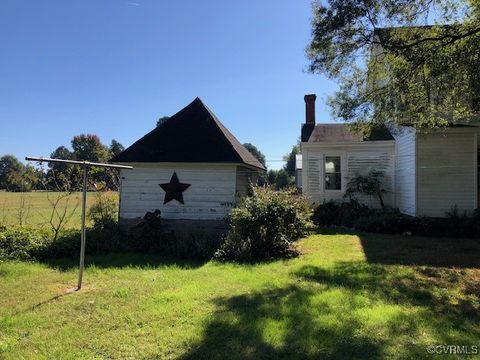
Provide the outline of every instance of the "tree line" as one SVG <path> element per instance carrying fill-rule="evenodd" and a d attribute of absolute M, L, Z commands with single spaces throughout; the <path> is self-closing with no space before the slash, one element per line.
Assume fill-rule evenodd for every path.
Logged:
<path fill-rule="evenodd" d="M 300 153 L 300 144 L 298 143 L 293 146 L 291 151 L 283 157 L 285 164 L 281 169 L 277 170 L 267 168 L 265 155 L 254 145 L 250 143 L 242 144 L 250 153 L 256 157 L 263 166 L 267 169 L 266 173 L 260 176 L 259 185 L 269 185 L 273 186 L 277 189 L 281 189 L 295 185 L 295 175 L 296 155 Z"/>
<path fill-rule="evenodd" d="M 0 189 L 13 192 L 26 192 L 34 190 L 43 190 L 71 192 L 81 190 L 82 169 L 78 166 L 72 165 L 53 163 L 39 167 L 35 167 L 29 164 L 25 165 L 14 156 L 6 154 L 0 158 Z M 51 158 L 97 162 L 106 162 L 110 159 L 124 150 L 124 146 L 114 139 L 107 145 L 103 144 L 98 136 L 94 134 L 80 134 L 71 139 L 71 148 L 62 145 L 58 147 L 50 154 Z M 270 169 L 259 178 L 259 185 L 272 185 L 279 189 L 295 185 L 295 157 L 300 151 L 300 147 L 297 143 L 288 154 L 284 156 L 285 164 L 280 170 Z M 118 186 L 118 174 L 114 169 L 90 168 L 88 176 L 89 180 L 89 187 L 93 189 L 107 189 L 116 190 Z M 266 157 L 256 146 L 250 143 L 243 144 L 260 162 L 267 169 Z"/>
<path fill-rule="evenodd" d="M 0 158 L 0 189 L 15 192 L 26 192 L 34 190 L 73 191 L 81 190 L 81 170 L 80 166 L 52 163 L 38 167 L 33 166 L 29 164 L 25 165 L 14 156 L 6 154 Z M 59 146 L 50 154 L 51 158 L 97 162 L 106 162 L 115 155 L 124 150 L 124 146 L 113 138 L 109 146 L 102 143 L 99 137 L 94 134 L 80 134 L 71 139 L 71 148 L 64 146 Z M 89 168 L 89 187 L 108 189 L 118 189 L 118 175 L 114 169 Z"/>

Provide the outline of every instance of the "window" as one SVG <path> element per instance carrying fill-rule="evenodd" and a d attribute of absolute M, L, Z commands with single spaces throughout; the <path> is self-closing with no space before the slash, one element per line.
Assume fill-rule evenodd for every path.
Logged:
<path fill-rule="evenodd" d="M 341 156 L 325 156 L 325 180 L 324 182 L 325 186 L 325 190 L 341 190 L 342 186 L 341 181 L 342 183 L 341 176 Z"/>

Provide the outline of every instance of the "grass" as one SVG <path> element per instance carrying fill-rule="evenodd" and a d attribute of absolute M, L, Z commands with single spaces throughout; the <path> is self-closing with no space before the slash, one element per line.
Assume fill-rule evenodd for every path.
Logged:
<path fill-rule="evenodd" d="M 0 191 L 0 225 L 22 225 L 34 227 L 49 227 L 49 220 L 52 213 L 52 206 L 48 199 L 55 199 L 60 193 L 41 191 L 19 193 Z M 67 208 L 67 213 L 72 215 L 65 228 L 80 228 L 81 204 L 81 192 L 76 192 L 66 198 L 61 200 L 59 204 L 59 209 Z M 87 195 L 87 208 L 95 201 L 95 193 L 89 192 Z"/>
<path fill-rule="evenodd" d="M 331 232 L 311 236 L 300 243 L 303 255 L 295 259 L 259 264 L 223 264 L 167 260 L 150 255 L 122 254 L 89 257 L 84 287 L 80 292 L 66 293 L 76 282 L 76 261 L 61 259 L 48 264 L 11 262 L 0 263 L 0 358 L 11 359 L 27 358 L 116 359 L 132 358 L 145 359 L 271 359 L 424 358 L 429 356 L 426 347 L 430 345 L 480 345 L 479 313 L 480 245 L 478 240 L 438 239 L 360 234 L 338 234 Z M 457 261 L 465 258 L 465 266 Z"/>

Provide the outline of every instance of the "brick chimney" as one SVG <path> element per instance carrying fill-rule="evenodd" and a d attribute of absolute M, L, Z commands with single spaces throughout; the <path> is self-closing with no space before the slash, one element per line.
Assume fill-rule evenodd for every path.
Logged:
<path fill-rule="evenodd" d="M 308 94 L 304 96 L 306 111 L 306 120 L 304 124 L 302 124 L 301 133 L 301 142 L 308 142 L 309 138 L 315 127 L 315 106 L 316 94 Z"/>
<path fill-rule="evenodd" d="M 304 97 L 306 108 L 306 124 L 315 124 L 315 105 L 316 95 L 314 94 L 308 94 L 304 96 Z"/>

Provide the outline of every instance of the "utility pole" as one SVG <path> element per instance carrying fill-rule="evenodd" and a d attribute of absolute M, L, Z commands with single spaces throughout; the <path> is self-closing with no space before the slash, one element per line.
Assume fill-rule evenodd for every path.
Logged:
<path fill-rule="evenodd" d="M 35 161 L 41 163 L 45 162 L 48 163 L 60 163 L 78 165 L 82 167 L 83 171 L 82 205 L 81 224 L 81 241 L 80 254 L 79 271 L 77 291 L 81 289 L 83 277 L 85 256 L 86 234 L 85 221 L 86 223 L 86 206 L 87 184 L 88 168 L 93 167 L 113 168 L 122 169 L 134 169 L 130 166 L 118 165 L 103 163 L 98 163 L 86 161 L 81 161 L 36 157 L 28 157 L 24 158 L 28 161 Z"/>

